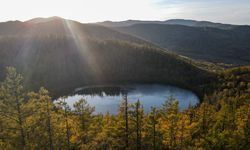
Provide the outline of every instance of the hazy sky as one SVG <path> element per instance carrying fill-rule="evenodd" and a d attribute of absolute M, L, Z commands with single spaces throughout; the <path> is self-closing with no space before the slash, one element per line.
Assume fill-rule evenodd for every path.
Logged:
<path fill-rule="evenodd" d="M 250 0 L 1 0 L 0 11 L 0 21 L 15 20 L 20 20 L 22 21 L 37 17 L 44 17 L 57 16 L 82 22 L 95 22 L 107 20 L 118 21 L 130 19 L 149 20 L 161 20 L 181 18 L 186 19 L 206 20 L 218 22 L 238 24 L 250 24 Z"/>

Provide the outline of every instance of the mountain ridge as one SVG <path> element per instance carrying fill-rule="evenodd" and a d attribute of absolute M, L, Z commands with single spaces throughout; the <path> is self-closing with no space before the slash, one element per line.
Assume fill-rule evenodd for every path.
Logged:
<path fill-rule="evenodd" d="M 145 44 L 149 44 L 149 43 L 140 39 L 134 37 L 134 36 L 123 33 L 121 33 L 111 28 L 109 28 L 95 24 L 83 24 L 79 22 L 58 17 L 54 16 L 56 17 L 42 18 L 36 18 L 22 22 L 20 21 L 10 22 L 6 22 L 0 23 L 0 36 L 4 37 L 5 36 L 35 36 L 33 35 L 39 36 L 44 35 L 42 36 L 59 35 L 76 36 L 80 37 L 89 38 L 94 38 L 98 40 L 114 40 L 118 39 L 136 43 Z"/>
<path fill-rule="evenodd" d="M 13 36 L 49 36 L 54 35 L 59 36 L 63 35 L 72 36 L 76 38 L 87 38 L 99 40 L 116 40 L 127 41 L 133 43 L 150 45 L 156 47 L 160 47 L 164 49 L 168 52 L 171 52 L 196 59 L 217 63 L 223 63 L 235 65 L 246 65 L 250 64 L 249 52 L 250 46 L 249 35 L 250 37 L 250 26 L 241 26 L 229 25 L 234 27 L 231 29 L 221 29 L 214 26 L 222 24 L 212 24 L 213 27 L 195 27 L 190 25 L 197 23 L 197 21 L 191 20 L 175 19 L 177 20 L 167 20 L 168 24 L 162 24 L 156 21 L 158 23 L 146 22 L 130 25 L 128 24 L 124 27 L 108 27 L 97 23 L 85 24 L 76 21 L 64 19 L 64 18 L 53 16 L 55 17 L 43 18 L 36 18 L 22 22 L 20 21 L 12 21 L 0 23 L 0 37 Z M 128 20 L 131 22 L 139 22 L 136 20 Z M 200 26 L 204 25 L 204 22 L 199 22 Z M 182 25 L 178 24 L 174 24 L 182 21 Z"/>
<path fill-rule="evenodd" d="M 242 26 L 240 25 L 226 24 L 222 23 L 218 23 L 207 21 L 200 21 L 188 19 L 168 19 L 170 20 L 160 21 L 152 21 L 134 20 L 116 21 L 117 22 L 109 21 L 100 22 L 96 23 L 98 24 L 109 27 L 122 27 L 131 26 L 137 24 L 158 24 L 175 25 L 181 25 L 195 27 L 210 27 L 222 29 L 231 29 L 238 26 Z"/>
<path fill-rule="evenodd" d="M 205 27 L 195 27 L 180 25 L 153 24 L 136 24 L 131 26 L 121 27 L 114 27 L 117 31 L 135 36 L 142 39 L 153 43 L 161 47 L 181 55 L 187 56 L 192 58 L 197 59 L 218 63 L 224 63 L 238 65 L 250 65 L 250 26 L 237 26 L 231 29 L 226 30 L 217 28 Z"/>

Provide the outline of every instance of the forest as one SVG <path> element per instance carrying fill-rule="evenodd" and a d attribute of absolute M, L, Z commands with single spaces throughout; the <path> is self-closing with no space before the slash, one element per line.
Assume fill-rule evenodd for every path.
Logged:
<path fill-rule="evenodd" d="M 169 97 L 163 105 L 159 108 L 152 107 L 149 113 L 143 112 L 143 106 L 139 100 L 133 104 L 129 104 L 126 95 L 120 105 L 118 114 L 112 115 L 108 113 L 104 114 L 94 114 L 95 108 L 90 106 L 84 99 L 79 99 L 71 109 L 64 101 L 65 97 L 61 97 L 61 101 L 55 103 L 51 97 L 48 90 L 42 87 L 37 91 L 33 91 L 25 87 L 23 83 L 25 78 L 12 67 L 6 67 L 5 78 L 1 83 L 0 88 L 0 147 L 5 150 L 44 149 L 62 149 L 75 150 L 79 149 L 88 150 L 121 150 L 125 149 L 130 150 L 136 149 L 163 150 L 167 149 L 171 150 L 186 149 L 226 149 L 245 150 L 250 149 L 250 67 L 243 67 L 227 70 L 218 75 L 218 82 L 214 83 L 213 92 L 204 96 L 200 104 L 192 106 L 182 112 L 178 108 L 178 101 L 173 97 Z"/>
<path fill-rule="evenodd" d="M 159 46 L 167 49 L 178 54 L 197 59 L 212 62 L 231 64 L 237 65 L 249 65 L 250 60 L 249 45 L 250 41 L 248 37 L 250 36 L 250 26 L 236 26 L 230 29 L 222 29 L 215 27 L 203 26 L 197 27 L 181 25 L 171 24 L 173 25 L 150 23 L 144 24 L 135 24 L 131 26 L 119 27 L 113 28 L 120 32 L 132 35 L 151 42 Z"/>
<path fill-rule="evenodd" d="M 86 39 L 82 38 L 76 39 L 71 36 L 52 34 L 47 36 L 17 36 L 0 38 L 0 79 L 4 79 L 4 71 L 6 66 L 14 66 L 25 78 L 24 84 L 31 89 L 37 90 L 42 86 L 46 87 L 54 96 L 58 96 L 73 90 L 74 88 L 86 85 L 103 84 L 128 83 L 155 83 L 170 84 L 194 90 L 198 94 L 203 93 L 202 86 L 213 80 L 215 76 L 212 72 L 205 71 L 196 67 L 175 54 L 167 52 L 162 49 L 149 45 L 117 40 L 106 40 Z"/>

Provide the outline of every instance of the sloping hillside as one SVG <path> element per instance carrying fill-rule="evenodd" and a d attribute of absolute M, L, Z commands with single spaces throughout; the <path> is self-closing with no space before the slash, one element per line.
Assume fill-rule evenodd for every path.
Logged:
<path fill-rule="evenodd" d="M 198 59 L 214 62 L 225 63 L 239 65 L 250 65 L 250 26 L 239 26 L 229 30 L 225 30 L 214 28 L 207 28 L 193 27 L 178 25 L 147 24 L 136 24 L 131 26 L 115 28 L 117 30 L 124 33 L 133 35 L 143 39 L 154 43 L 162 47 L 182 55 Z"/>
<path fill-rule="evenodd" d="M 83 24 L 78 22 L 57 17 L 53 17 L 49 18 L 37 18 L 24 22 L 16 21 L 12 21 L 1 23 L 0 24 L 0 37 L 6 37 L 6 36 L 10 37 L 11 36 L 17 37 L 48 36 L 73 36 L 76 38 L 88 38 L 100 40 L 122 40 L 135 43 L 141 43 L 139 44 L 146 43 L 146 42 L 140 39 L 134 37 L 130 35 L 125 34 L 103 26 L 92 24 Z"/>
<path fill-rule="evenodd" d="M 53 92 L 60 92 L 78 87 L 84 85 L 110 83 L 168 83 L 181 86 L 182 87 L 191 88 L 196 90 L 206 83 L 211 79 L 212 75 L 205 71 L 199 69 L 188 63 L 178 56 L 166 52 L 161 49 L 156 48 L 137 38 L 120 33 L 107 28 L 94 25 L 88 25 L 78 26 L 66 28 L 62 25 L 60 21 L 56 20 L 51 22 L 33 23 L 28 22 L 22 31 L 16 30 L 21 34 L 11 34 L 0 37 L 0 75 L 2 80 L 5 66 L 15 66 L 25 77 L 27 86 L 35 89 L 41 86 L 45 86 Z M 29 29 L 27 26 L 31 26 Z"/>

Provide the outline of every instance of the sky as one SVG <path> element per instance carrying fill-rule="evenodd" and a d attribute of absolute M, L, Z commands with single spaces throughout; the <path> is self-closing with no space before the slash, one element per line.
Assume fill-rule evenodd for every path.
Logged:
<path fill-rule="evenodd" d="M 106 21 L 106 20 L 115 21 L 121 21 L 130 19 L 137 20 L 156 20 L 179 19 L 187 19 L 202 20 L 225 23 L 238 24 L 250 24 L 250 0 L 0 0 L 0 22 L 12 20 L 17 20 L 24 21 L 38 17 L 45 17 L 58 16 L 64 18 L 78 21 L 84 23 Z"/>

